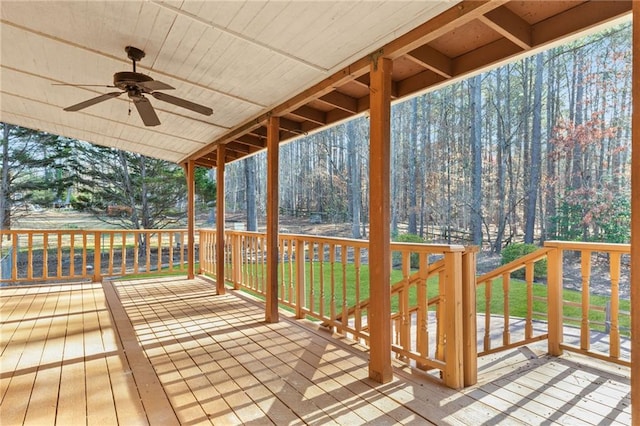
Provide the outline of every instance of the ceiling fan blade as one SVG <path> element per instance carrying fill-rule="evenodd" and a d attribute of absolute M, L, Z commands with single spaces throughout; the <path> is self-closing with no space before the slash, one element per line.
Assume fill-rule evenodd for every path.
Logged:
<path fill-rule="evenodd" d="M 56 86 L 60 86 L 81 87 L 99 87 L 114 88 L 117 87 L 112 85 L 96 84 L 82 84 L 62 83 L 52 83 L 52 85 Z"/>
<path fill-rule="evenodd" d="M 152 80 L 150 81 L 146 81 L 140 82 L 139 81 L 138 86 L 142 87 L 148 93 L 149 93 L 156 90 L 174 90 L 175 88 L 165 83 L 156 80 Z"/>
<path fill-rule="evenodd" d="M 212 115 L 213 111 L 211 108 L 201 105 L 176 97 L 159 92 L 155 92 L 150 94 L 156 98 L 156 99 L 176 105 L 193 111 L 205 115 Z"/>
<path fill-rule="evenodd" d="M 65 111 L 78 111 L 93 105 L 107 100 L 113 98 L 120 96 L 123 92 L 110 92 L 74 105 L 64 108 Z"/>
<path fill-rule="evenodd" d="M 149 100 L 143 97 L 139 97 L 133 99 L 134 104 L 145 126 L 155 126 L 161 124 L 157 115 L 154 109 Z"/>

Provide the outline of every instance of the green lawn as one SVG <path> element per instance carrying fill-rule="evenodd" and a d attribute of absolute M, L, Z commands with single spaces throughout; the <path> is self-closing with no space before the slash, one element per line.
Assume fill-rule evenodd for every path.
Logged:
<path fill-rule="evenodd" d="M 333 268 L 329 262 L 322 262 L 315 261 L 312 269 L 310 261 L 305 263 L 307 306 L 313 299 L 313 310 L 319 312 L 322 299 L 322 314 L 329 315 L 332 302 L 335 303 L 335 309 L 340 312 L 343 302 L 343 295 L 346 299 L 346 307 L 353 307 L 356 303 L 358 290 L 360 301 L 369 299 L 369 265 L 362 265 L 358 272 L 353 263 L 346 264 L 344 270 L 342 263 L 334 263 Z M 526 284 L 523 280 L 510 279 L 509 304 L 510 316 L 524 318 L 527 313 L 527 297 Z M 504 303 L 502 278 L 493 281 L 490 308 L 490 314 L 497 315 L 504 315 Z M 533 300 L 534 319 L 546 320 L 547 304 L 544 300 Z M 288 287 L 290 270 L 295 272 L 296 262 L 292 261 L 279 268 L 279 278 L 284 280 Z M 437 276 L 432 276 L 427 283 L 428 299 L 438 296 L 438 283 Z M 565 301 L 580 302 L 583 294 L 578 291 L 565 289 L 562 294 Z M 590 295 L 590 304 L 603 309 L 611 298 L 604 296 Z M 564 316 L 579 319 L 582 315 L 581 308 L 572 306 L 564 306 Z M 605 317 L 603 310 L 591 310 L 588 315 L 591 322 L 604 323 Z M 485 314 L 484 285 L 478 289 L 477 311 Z M 630 316 L 620 314 L 619 321 L 622 334 L 627 335 L 630 324 Z M 534 283 L 533 288 L 534 296 L 546 298 L 547 285 Z M 417 306 L 417 290 L 412 285 L 409 295 L 409 306 Z M 403 278 L 400 270 L 392 269 L 391 280 L 394 284 Z M 395 294 L 391 299 L 392 312 L 398 312 L 399 298 Z M 629 312 L 631 303 L 627 300 L 620 300 L 620 310 Z M 265 268 L 253 268 L 253 272 L 261 279 Z M 289 295 L 289 287 L 285 289 L 285 297 L 289 300 L 295 300 L 295 295 Z M 592 324 L 591 329 L 603 331 L 604 325 Z M 565 324 L 580 325 L 579 321 L 566 320 Z M 334 289 L 332 301 L 332 284 Z"/>

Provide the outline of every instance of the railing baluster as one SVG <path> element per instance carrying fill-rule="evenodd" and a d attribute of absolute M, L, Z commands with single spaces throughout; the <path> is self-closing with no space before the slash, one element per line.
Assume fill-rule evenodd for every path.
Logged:
<path fill-rule="evenodd" d="M 316 294 L 315 283 L 315 276 L 314 272 L 315 268 L 315 259 L 316 243 L 312 241 L 309 247 L 309 261 L 310 265 L 309 272 L 310 291 L 309 308 L 311 313 L 315 313 L 315 298 Z"/>
<path fill-rule="evenodd" d="M 87 248 L 88 244 L 88 240 L 87 233 L 83 230 L 81 234 L 82 236 L 82 277 L 86 277 L 87 275 L 87 264 L 88 250 Z"/>
<path fill-rule="evenodd" d="M 42 276 L 44 280 L 48 279 L 48 239 L 49 233 L 44 231 L 43 236 L 43 272 Z"/>
<path fill-rule="evenodd" d="M 533 336 L 533 324 L 532 320 L 533 314 L 533 291 L 534 269 L 534 262 L 527 262 L 525 268 L 525 276 L 527 296 L 526 298 L 527 304 L 527 313 L 525 325 L 525 339 L 531 339 Z"/>
<path fill-rule="evenodd" d="M 590 304 L 590 285 L 591 263 L 591 251 L 583 250 L 581 253 L 581 266 L 582 284 L 581 288 L 582 296 L 581 300 L 582 306 L 581 333 L 580 331 L 581 350 L 589 350 L 590 346 L 590 322 L 589 318 Z"/>
<path fill-rule="evenodd" d="M 69 254 L 70 260 L 70 268 L 69 273 L 71 277 L 75 277 L 75 249 L 74 251 L 75 245 L 76 232 L 71 232 L 70 235 L 70 250 Z"/>
<path fill-rule="evenodd" d="M 304 310 L 306 298 L 305 266 L 305 241 L 299 238 L 295 241 L 295 265 L 296 281 L 295 285 L 296 291 L 296 318 L 300 319 L 304 318 Z"/>
<path fill-rule="evenodd" d="M 485 300 L 485 322 L 484 345 L 484 351 L 489 351 L 491 348 L 491 304 L 493 285 L 494 280 L 489 280 L 485 282 L 485 290 L 484 294 Z"/>
<path fill-rule="evenodd" d="M 409 307 L 409 279 L 411 263 L 411 251 L 402 251 L 402 290 L 398 293 L 399 304 L 400 346 L 406 350 L 411 350 Z"/>
<path fill-rule="evenodd" d="M 416 351 L 424 358 L 428 358 L 429 348 L 428 319 L 428 291 L 427 287 L 428 273 L 428 257 L 427 253 L 421 252 L 419 255 L 419 279 L 417 285 L 417 295 L 418 311 L 417 322 Z M 428 366 L 424 363 L 417 362 L 417 367 L 423 369 Z"/>
<path fill-rule="evenodd" d="M 145 233 L 145 270 L 148 274 L 151 270 L 151 234 L 148 230 Z"/>
<path fill-rule="evenodd" d="M 319 311 L 320 317 L 323 318 L 325 317 L 325 308 L 324 310 L 325 305 L 324 300 L 325 296 L 324 279 L 324 245 L 322 242 L 318 244 L 319 264 L 319 280 L 320 290 Z"/>
<path fill-rule="evenodd" d="M 509 345 L 510 343 L 510 302 L 509 304 L 510 299 L 509 295 L 510 289 L 510 273 L 506 273 L 502 275 L 503 293 L 503 345 Z"/>
<path fill-rule="evenodd" d="M 127 251 L 127 233 L 126 231 L 121 234 L 122 239 L 121 264 L 121 274 L 124 275 L 126 274 Z"/>
<path fill-rule="evenodd" d="M 447 298 L 446 289 L 446 275 L 444 270 L 439 273 L 438 286 L 438 292 L 441 297 L 436 309 L 436 359 L 440 360 L 444 360 L 445 352 L 444 350 L 445 346 L 445 330 L 443 326 L 443 321 L 446 317 L 446 296 Z"/>
<path fill-rule="evenodd" d="M 335 269 L 335 254 L 336 246 L 333 244 L 329 244 L 328 247 L 329 247 L 330 281 L 330 312 L 331 322 L 335 324 L 336 316 L 336 292 Z M 335 331 L 335 326 L 333 328 Z"/>
<path fill-rule="evenodd" d="M 610 356 L 614 358 L 620 358 L 620 345 L 619 322 L 619 292 L 620 270 L 620 264 L 621 256 L 619 252 L 611 252 L 609 257 L 610 263 L 611 290 L 610 309 L 609 314 L 611 319 L 610 330 Z"/>
<path fill-rule="evenodd" d="M 341 253 L 342 275 L 342 295 L 341 318 L 342 322 L 343 330 L 348 326 L 348 308 L 347 289 L 347 285 L 348 249 L 344 243 L 341 247 Z"/>
<path fill-rule="evenodd" d="M 60 278 L 63 276 L 62 265 L 62 234 L 61 232 L 57 232 L 57 237 L 56 241 L 57 245 L 56 250 L 56 278 Z"/>
<path fill-rule="evenodd" d="M 174 254 L 174 233 L 169 231 L 168 236 L 168 270 L 173 273 L 174 267 L 174 260 L 173 262 Z"/>
<path fill-rule="evenodd" d="M 139 271 L 139 248 L 140 234 L 138 231 L 134 231 L 133 236 L 133 273 L 138 275 Z"/>
<path fill-rule="evenodd" d="M 163 253 L 162 246 L 162 239 L 163 235 L 162 231 L 157 231 L 156 236 L 157 234 L 157 270 L 159 273 L 162 269 L 162 251 Z"/>
<path fill-rule="evenodd" d="M 27 236 L 27 248 L 28 252 L 27 261 L 27 279 L 33 279 L 33 233 L 29 232 Z M 12 270 L 13 279 L 17 279 L 17 275 L 18 267 L 17 269 L 18 247 L 18 241 L 19 235 L 15 234 L 12 239 L 13 249 L 12 253 L 13 257 L 13 272 Z"/>
<path fill-rule="evenodd" d="M 294 263 L 294 246 L 294 241 L 291 237 L 287 237 L 287 250 L 288 258 L 287 262 L 288 276 L 288 283 L 289 287 L 288 294 L 288 299 L 287 299 L 289 303 L 294 303 L 295 297 L 295 292 L 294 283 L 295 279 L 294 270 L 295 272 Z"/>
<path fill-rule="evenodd" d="M 361 310 L 361 287 L 360 283 L 361 279 L 361 251 L 360 247 L 356 247 L 354 251 L 355 283 L 356 281 L 355 294 L 356 299 L 355 302 L 355 306 L 354 317 L 355 329 L 359 335 L 362 331 Z"/>

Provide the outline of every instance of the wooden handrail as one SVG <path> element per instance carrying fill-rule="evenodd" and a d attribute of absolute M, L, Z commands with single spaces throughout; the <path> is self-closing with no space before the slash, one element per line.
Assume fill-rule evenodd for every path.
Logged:
<path fill-rule="evenodd" d="M 542 247 L 526 255 L 516 259 L 506 264 L 505 264 L 494 270 L 477 277 L 476 281 L 478 285 L 487 281 L 495 279 L 502 276 L 506 273 L 514 272 L 526 266 L 527 263 L 538 261 L 547 256 L 547 252 L 551 252 L 552 248 Z"/>

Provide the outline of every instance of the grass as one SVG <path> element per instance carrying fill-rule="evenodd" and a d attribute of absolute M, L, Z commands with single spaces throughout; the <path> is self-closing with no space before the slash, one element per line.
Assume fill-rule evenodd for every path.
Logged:
<path fill-rule="evenodd" d="M 353 263 L 343 265 L 337 262 L 332 265 L 328 262 L 305 262 L 305 274 L 307 305 L 313 304 L 313 310 L 327 316 L 334 302 L 336 310 L 340 311 L 344 301 L 347 307 L 353 307 L 357 302 L 357 291 L 361 302 L 369 299 L 369 267 L 363 264 L 358 271 Z M 527 318 L 527 290 L 525 281 L 511 278 L 509 290 L 509 313 L 511 317 Z M 611 297 L 591 294 L 590 299 L 589 321 L 593 330 L 604 331 L 605 309 Z M 545 284 L 533 283 L 533 304 L 534 319 L 546 320 L 547 304 L 545 300 L 537 300 L 537 298 L 547 299 L 547 288 Z M 493 281 L 489 311 L 493 315 L 504 315 L 504 294 L 502 278 Z M 279 282 L 285 282 L 285 297 L 294 302 L 295 296 L 289 288 L 290 270 L 295 272 L 295 261 L 285 263 L 284 272 L 281 264 L 279 270 Z M 579 325 L 582 314 L 581 307 L 564 305 L 563 316 L 576 320 L 565 319 L 566 325 Z M 427 298 L 433 298 L 439 294 L 438 277 L 433 275 L 427 282 Z M 568 289 L 563 289 L 563 297 L 565 301 L 580 303 L 582 299 L 582 292 Z M 484 285 L 478 288 L 477 313 L 486 313 Z M 627 335 L 630 324 L 630 315 L 619 314 L 619 323 L 622 334 Z M 417 290 L 413 285 L 409 292 L 409 307 L 417 306 Z M 401 270 L 391 269 L 391 283 L 403 280 Z M 391 304 L 392 312 L 399 312 L 399 295 L 392 295 Z M 630 312 L 630 300 L 619 300 L 619 310 Z M 254 268 L 253 272 L 261 280 L 263 272 L 261 268 Z"/>

